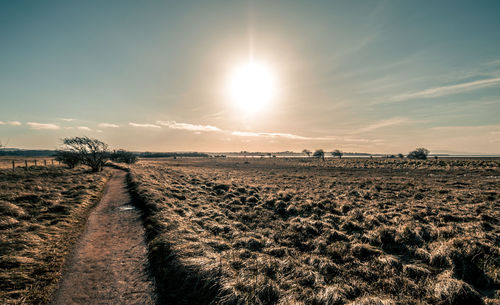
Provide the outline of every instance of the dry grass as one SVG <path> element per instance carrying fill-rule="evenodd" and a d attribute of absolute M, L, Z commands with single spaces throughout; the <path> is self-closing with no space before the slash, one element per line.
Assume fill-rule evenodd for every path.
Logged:
<path fill-rule="evenodd" d="M 36 168 L 29 171 L 18 169 L 14 172 L 10 170 L 0 170 L 0 304 L 46 304 L 50 303 L 51 294 L 57 286 L 66 256 L 82 230 L 88 212 L 91 206 L 98 201 L 108 176 L 107 172 L 92 174 L 82 169 L 68 170 L 61 168 L 46 169 L 42 168 Z"/>
<path fill-rule="evenodd" d="M 12 162 L 13 160 L 16 169 L 25 167 L 25 161 L 27 161 L 29 169 L 35 166 L 35 159 L 37 162 L 37 167 L 44 167 L 44 161 L 46 161 L 47 167 L 60 167 L 64 166 L 58 163 L 60 162 L 55 161 L 53 157 L 30 157 L 8 156 L 0 156 L 0 169 L 12 169 Z"/>
<path fill-rule="evenodd" d="M 497 160 L 467 160 L 425 161 L 352 159 L 323 162 L 300 160 L 197 159 L 193 160 L 144 161 L 130 167 L 130 181 L 135 194 L 143 203 L 150 250 L 150 258 L 164 301 L 168 304 L 466 304 L 498 303 L 500 283 L 500 214 L 499 203 L 500 173 Z"/>

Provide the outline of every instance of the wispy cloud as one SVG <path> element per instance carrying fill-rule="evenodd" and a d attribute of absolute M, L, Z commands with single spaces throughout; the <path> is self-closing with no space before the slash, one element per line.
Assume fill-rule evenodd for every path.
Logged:
<path fill-rule="evenodd" d="M 260 133 L 252 132 L 245 132 L 237 131 L 233 131 L 231 134 L 235 136 L 248 137 L 258 137 L 262 135 Z"/>
<path fill-rule="evenodd" d="M 495 77 L 497 78 L 492 78 L 479 80 L 468 82 L 452 85 L 437 87 L 432 88 L 414 92 L 406 93 L 399 95 L 393 97 L 389 99 L 389 102 L 397 102 L 404 101 L 412 99 L 421 98 L 430 98 L 453 94 L 468 91 L 475 90 L 481 88 L 493 86 L 500 85 L 500 77 Z"/>
<path fill-rule="evenodd" d="M 145 128 L 161 128 L 160 126 L 152 124 L 143 124 L 131 122 L 129 122 L 129 125 L 134 127 Z"/>
<path fill-rule="evenodd" d="M 340 140 L 345 142 L 352 143 L 380 143 L 384 141 L 380 139 L 374 139 L 356 138 L 343 138 Z"/>
<path fill-rule="evenodd" d="M 25 123 L 32 129 L 39 130 L 56 130 L 61 128 L 58 125 L 50 123 L 44 123 L 30 122 Z"/>
<path fill-rule="evenodd" d="M 106 128 L 118 128 L 119 126 L 120 125 L 109 123 L 102 123 L 98 124 L 99 127 Z"/>
<path fill-rule="evenodd" d="M 223 131 L 219 128 L 214 126 L 208 125 L 199 125 L 187 123 L 179 123 L 175 121 L 157 121 L 156 123 L 160 125 L 165 126 L 171 129 L 184 130 L 202 132 L 200 131 L 212 132 L 216 132 Z"/>
<path fill-rule="evenodd" d="M 486 63 L 486 65 L 491 66 L 499 66 L 500 64 L 500 59 L 495 59 L 497 60 L 493 60 Z"/>
<path fill-rule="evenodd" d="M 22 125 L 22 123 L 18 121 L 7 121 L 9 122 L 0 121 L 0 125 L 7 125 L 18 126 Z"/>
<path fill-rule="evenodd" d="M 290 139 L 299 140 L 314 140 L 319 138 L 310 137 L 307 137 L 293 134 L 285 133 L 263 133 L 264 136 L 266 136 L 274 138 L 274 137 Z"/>
<path fill-rule="evenodd" d="M 73 118 L 59 118 L 59 120 L 67 122 L 71 122 L 77 120 Z"/>
<path fill-rule="evenodd" d="M 77 128 L 78 130 L 87 131 L 91 131 L 91 128 L 90 128 L 86 126 L 78 126 Z"/>
<path fill-rule="evenodd" d="M 500 124 L 496 124 L 498 125 L 487 125 L 465 126 L 440 126 L 429 128 L 434 131 L 451 132 L 464 133 L 468 132 L 487 133 L 494 135 L 500 133 Z"/>
<path fill-rule="evenodd" d="M 309 137 L 303 136 L 287 133 L 282 133 L 260 132 L 255 132 L 237 131 L 233 131 L 232 130 L 231 135 L 235 136 L 244 137 L 255 137 L 278 138 L 282 138 L 296 140 L 333 140 L 337 138 L 335 137 Z"/>
<path fill-rule="evenodd" d="M 407 118 L 391 118 L 389 119 L 380 121 L 370 124 L 352 132 L 350 133 L 353 134 L 357 134 L 372 131 L 377 129 L 386 127 L 390 126 L 399 125 L 405 123 L 409 121 Z"/>

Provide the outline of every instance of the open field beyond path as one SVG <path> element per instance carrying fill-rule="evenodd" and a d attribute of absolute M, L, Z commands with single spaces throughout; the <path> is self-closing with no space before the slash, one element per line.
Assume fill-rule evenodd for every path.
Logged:
<path fill-rule="evenodd" d="M 115 170 L 113 176 L 109 182 L 101 201 L 89 217 L 86 230 L 82 238 L 77 245 L 72 257 L 69 262 L 60 287 L 55 296 L 55 304 L 155 304 L 154 284 L 148 274 L 147 250 L 144 238 L 144 233 L 139 212 L 134 209 L 131 204 L 131 198 L 126 187 L 124 171 Z"/>
<path fill-rule="evenodd" d="M 323 162 L 312 158 L 302 159 L 215 159 L 185 159 L 143 160 L 130 167 L 131 189 L 144 209 L 151 262 L 159 291 L 166 304 L 275 305 L 318 305 L 347 304 L 351 305 L 400 304 L 482 305 L 498 304 L 500 289 L 500 220 L 499 197 L 500 173 L 497 160 L 433 160 L 419 161 L 403 159 L 334 159 Z"/>

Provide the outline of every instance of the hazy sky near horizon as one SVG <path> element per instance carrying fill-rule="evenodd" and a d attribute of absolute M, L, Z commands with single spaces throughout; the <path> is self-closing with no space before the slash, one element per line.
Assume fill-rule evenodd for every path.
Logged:
<path fill-rule="evenodd" d="M 407 152 L 416 147 L 425 147 L 435 152 L 500 153 L 500 1 L 165 1 L 21 1 L 0 1 L 0 141 L 10 147 L 27 148 L 57 148 L 62 137 L 81 135 L 98 138 L 117 148 L 146 151 L 272 151 L 317 149 L 381 153 Z M 276 95 L 264 109 L 251 113 L 237 108 L 227 95 L 228 79 L 234 69 L 251 57 L 266 64 L 276 79 Z"/>

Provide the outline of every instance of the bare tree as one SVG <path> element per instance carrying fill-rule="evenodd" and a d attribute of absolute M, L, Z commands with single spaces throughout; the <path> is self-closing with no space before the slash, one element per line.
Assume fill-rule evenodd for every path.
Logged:
<path fill-rule="evenodd" d="M 342 158 L 343 154 L 343 152 L 337 149 L 338 150 L 335 150 L 332 152 L 331 153 L 333 157 L 339 156 L 337 157 Z"/>
<path fill-rule="evenodd" d="M 314 152 L 313 157 L 320 158 L 324 161 L 324 157 L 325 155 L 323 149 L 318 149 Z"/>
<path fill-rule="evenodd" d="M 410 159 L 415 159 L 426 160 L 428 155 L 429 155 L 430 151 L 424 148 L 418 148 L 413 151 L 409 153 L 407 157 Z"/>
<path fill-rule="evenodd" d="M 80 163 L 89 166 L 93 172 L 98 172 L 102 170 L 105 163 L 109 157 L 108 149 L 108 145 L 103 142 L 99 140 L 86 137 L 74 137 L 63 139 L 63 144 L 64 148 L 62 151 L 69 155 L 74 156 L 78 156 L 80 160 Z"/>
<path fill-rule="evenodd" d="M 132 152 L 126 151 L 122 149 L 121 149 L 113 151 L 110 155 L 110 159 L 115 162 L 125 163 L 128 164 L 132 164 L 137 162 L 137 155 Z"/>
<path fill-rule="evenodd" d="M 76 167 L 77 166 L 81 163 L 81 157 L 78 152 L 67 151 L 59 150 L 61 151 L 57 151 L 54 155 L 56 160 L 66 165 L 71 169 Z"/>
<path fill-rule="evenodd" d="M 306 156 L 310 157 L 312 152 L 310 150 L 306 149 L 305 148 L 302 152 L 302 153 L 308 155 Z"/>

